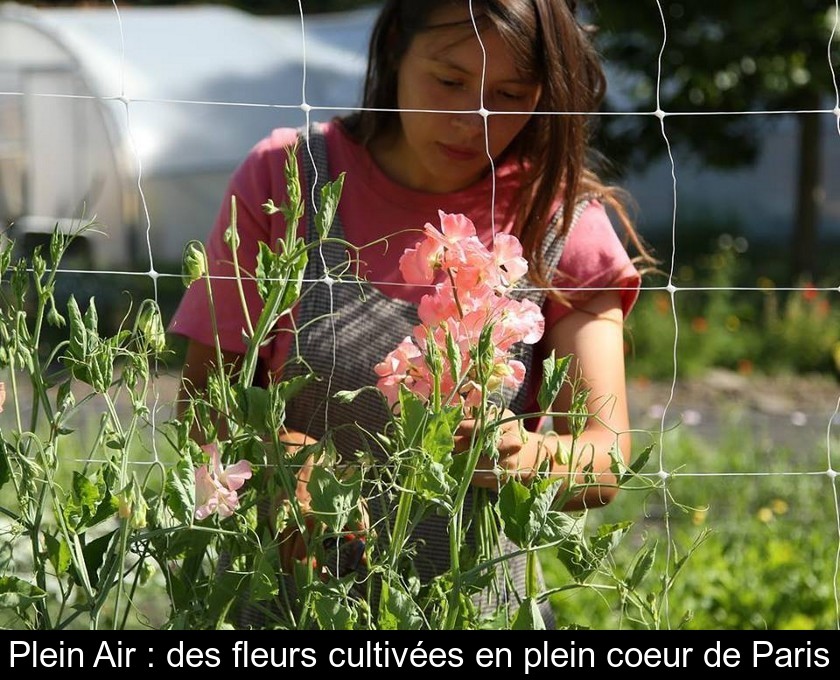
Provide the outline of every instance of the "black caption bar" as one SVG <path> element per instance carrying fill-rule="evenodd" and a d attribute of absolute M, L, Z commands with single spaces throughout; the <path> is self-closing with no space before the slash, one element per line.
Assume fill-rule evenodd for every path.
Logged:
<path fill-rule="evenodd" d="M 493 672 L 540 678 L 564 669 L 627 669 L 804 670 L 836 670 L 840 664 L 840 634 L 835 631 L 580 631 L 521 632 L 487 631 L 346 632 L 232 631 L 22 632 L 0 631 L 0 668 L 18 671 L 76 669 L 111 672 L 118 668 L 148 671 L 177 669 L 182 671 L 283 669 L 296 670 L 361 670 L 370 675 L 393 678 L 395 674 L 427 674 L 438 669 Z"/>

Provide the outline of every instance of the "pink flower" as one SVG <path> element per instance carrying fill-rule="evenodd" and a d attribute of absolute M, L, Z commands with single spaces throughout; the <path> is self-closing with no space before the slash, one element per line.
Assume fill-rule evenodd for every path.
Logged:
<path fill-rule="evenodd" d="M 429 327 L 434 327 L 450 318 L 458 318 L 459 313 L 451 284 L 445 282 L 436 286 L 434 292 L 423 296 L 418 306 L 418 317 L 423 324 Z"/>
<path fill-rule="evenodd" d="M 423 355 L 420 349 L 409 336 L 407 337 L 378 364 L 374 367 L 374 371 L 380 378 L 377 383 L 377 387 L 385 396 L 389 404 L 393 406 L 398 401 L 400 384 L 404 384 L 413 391 L 427 398 L 431 391 L 431 383 Z"/>
<path fill-rule="evenodd" d="M 456 396 L 468 411 L 480 406 L 484 392 L 478 382 L 474 351 L 484 329 L 492 325 L 490 356 L 483 359 L 491 362 L 486 388 L 489 392 L 503 387 L 517 389 L 525 378 L 525 366 L 510 355 L 511 348 L 517 343 L 534 344 L 543 336 L 545 323 L 540 309 L 534 302 L 509 298 L 508 294 L 513 285 L 527 274 L 528 265 L 517 237 L 501 233 L 494 237 L 492 250 L 487 248 L 477 236 L 474 224 L 466 216 L 439 211 L 440 229 L 427 223 L 424 228 L 424 237 L 412 248 L 407 248 L 400 260 L 400 270 L 407 283 L 425 285 L 434 284 L 434 291 L 422 297 L 418 306 L 418 315 L 421 325 L 414 329 L 414 339 L 407 337 L 373 369 L 379 377 L 377 385 L 392 407 L 398 402 L 401 385 L 427 400 L 434 389 L 442 397 Z M 430 367 L 436 363 L 441 375 L 434 376 Z M 434 362 L 426 360 L 433 355 L 440 358 Z"/>
<path fill-rule="evenodd" d="M 448 214 L 439 210 L 438 212 L 442 228 L 438 230 L 428 222 L 425 226 L 425 232 L 428 237 L 438 242 L 442 247 L 457 250 L 468 240 L 476 238 L 476 230 L 472 221 L 462 214 Z"/>
<path fill-rule="evenodd" d="M 405 250 L 399 261 L 399 269 L 405 281 L 414 284 L 429 284 L 434 281 L 436 270 L 440 268 L 443 251 L 439 244 L 429 238 L 418 243 L 415 248 L 409 248 Z"/>
<path fill-rule="evenodd" d="M 250 463 L 245 459 L 223 469 L 220 462 L 220 454 L 218 448 L 215 444 L 209 444 L 201 448 L 211 456 L 210 467 L 203 465 L 195 471 L 196 519 L 202 520 L 216 512 L 223 518 L 230 517 L 239 506 L 239 501 L 237 491 L 252 475 Z"/>
<path fill-rule="evenodd" d="M 4 412 L 3 411 L 3 406 L 6 399 L 6 391 L 4 382 L 0 382 L 0 413 Z"/>
<path fill-rule="evenodd" d="M 506 350 L 516 343 L 533 344 L 540 340 L 544 333 L 545 321 L 540 308 L 530 300 L 517 300 L 506 298 L 497 305 L 496 325 L 493 332 L 494 341 L 499 347 Z"/>
<path fill-rule="evenodd" d="M 500 285 L 511 286 L 527 273 L 528 266 L 527 261 L 522 255 L 522 246 L 516 237 L 508 234 L 497 234 L 494 238 L 493 254 L 497 272 L 500 272 Z"/>

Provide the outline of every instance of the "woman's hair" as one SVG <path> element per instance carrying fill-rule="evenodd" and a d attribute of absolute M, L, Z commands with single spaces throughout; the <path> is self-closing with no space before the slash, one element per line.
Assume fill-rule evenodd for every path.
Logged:
<path fill-rule="evenodd" d="M 397 106 L 397 83 L 399 66 L 415 35 L 430 28 L 429 19 L 433 12 L 444 7 L 471 7 L 478 26 L 493 25 L 515 56 L 517 69 L 542 86 L 535 114 L 505 152 L 505 158 L 519 161 L 523 173 L 513 232 L 523 244 L 524 255 L 533 266 L 531 275 L 539 285 L 549 285 L 550 273 L 544 271 L 542 252 L 558 187 L 562 187 L 564 206 L 572 206 L 584 195 L 596 196 L 617 215 L 641 260 L 653 262 L 629 219 L 626 194 L 601 182 L 591 167 L 590 136 L 590 113 L 598 110 L 606 92 L 606 79 L 599 56 L 591 42 L 588 29 L 577 22 L 575 0 L 396 0 L 387 0 L 374 27 L 371 37 L 362 111 L 345 121 L 346 128 L 361 144 L 368 144 L 379 135 L 391 132 L 400 124 Z M 560 228 L 564 234 L 569 230 L 574 211 L 566 208 Z"/>

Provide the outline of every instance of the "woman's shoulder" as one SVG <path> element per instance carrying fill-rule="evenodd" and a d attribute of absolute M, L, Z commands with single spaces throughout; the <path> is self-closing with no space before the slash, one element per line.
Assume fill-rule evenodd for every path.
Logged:
<path fill-rule="evenodd" d="M 289 154 L 302 140 L 301 128 L 281 127 L 272 130 L 253 145 L 232 174 L 231 183 L 234 191 L 245 192 L 250 186 L 263 193 L 269 190 L 274 194 L 286 186 L 285 165 Z"/>
<path fill-rule="evenodd" d="M 246 157 L 244 163 L 256 163 L 274 160 L 279 156 L 284 162 L 288 150 L 292 148 L 298 139 L 299 131 L 295 128 L 282 127 L 274 129 L 253 145 Z"/>
<path fill-rule="evenodd" d="M 615 228 L 604 205 L 596 199 L 590 199 L 578 204 L 577 208 L 579 214 L 566 238 L 558 266 L 557 277 L 563 285 L 586 287 L 615 286 L 636 288 L 640 282 L 640 277 L 625 246 Z"/>

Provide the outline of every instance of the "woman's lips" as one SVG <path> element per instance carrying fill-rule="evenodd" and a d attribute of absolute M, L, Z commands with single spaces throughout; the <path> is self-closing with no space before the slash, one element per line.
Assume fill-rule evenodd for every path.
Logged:
<path fill-rule="evenodd" d="M 479 156 L 480 152 L 472 148 L 446 144 L 438 142 L 438 145 L 444 154 L 449 158 L 456 161 L 468 161 L 476 159 Z"/>

